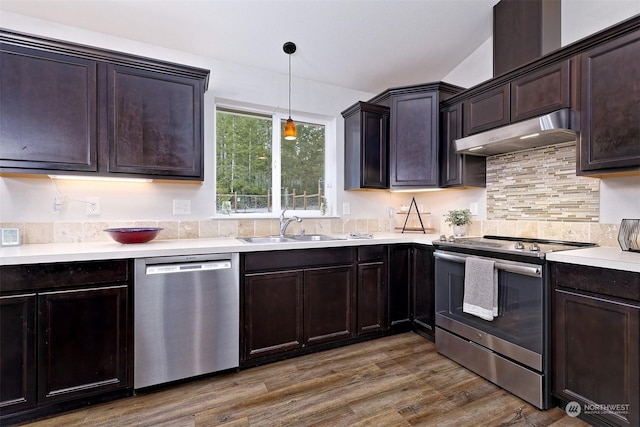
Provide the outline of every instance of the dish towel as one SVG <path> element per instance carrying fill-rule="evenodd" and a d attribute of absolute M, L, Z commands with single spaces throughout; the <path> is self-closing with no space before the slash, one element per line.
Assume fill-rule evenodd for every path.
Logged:
<path fill-rule="evenodd" d="M 498 276 L 494 261 L 479 258 L 467 257 L 465 264 L 464 292 L 463 303 L 463 312 L 471 314 L 486 320 L 491 321 L 498 316 Z"/>

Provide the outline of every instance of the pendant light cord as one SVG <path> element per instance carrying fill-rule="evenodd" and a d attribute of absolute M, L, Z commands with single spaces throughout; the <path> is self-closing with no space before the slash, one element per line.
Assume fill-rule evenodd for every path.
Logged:
<path fill-rule="evenodd" d="M 289 58 L 289 76 L 288 89 L 288 93 L 289 97 L 288 98 L 288 105 L 289 119 L 291 116 L 291 54 L 288 54 Z"/>

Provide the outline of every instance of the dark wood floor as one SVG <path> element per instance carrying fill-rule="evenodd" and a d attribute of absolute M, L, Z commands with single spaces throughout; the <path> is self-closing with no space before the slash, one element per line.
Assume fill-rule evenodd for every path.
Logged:
<path fill-rule="evenodd" d="M 466 426 L 587 426 L 582 421 L 569 417 L 559 408 L 541 411 L 438 354 L 433 343 L 412 332 L 393 336 L 229 374 L 224 374 L 131 397 L 28 424 L 33 427 L 58 426 L 152 426 L 156 427 L 245 426 Z"/>

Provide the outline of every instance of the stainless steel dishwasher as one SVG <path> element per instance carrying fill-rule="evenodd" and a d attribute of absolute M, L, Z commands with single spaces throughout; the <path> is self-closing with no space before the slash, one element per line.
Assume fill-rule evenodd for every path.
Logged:
<path fill-rule="evenodd" d="M 165 257 L 141 259 L 135 261 L 134 328 L 134 388 L 141 388 L 232 368 L 239 367 L 239 288 L 238 253 L 228 254 Z"/>

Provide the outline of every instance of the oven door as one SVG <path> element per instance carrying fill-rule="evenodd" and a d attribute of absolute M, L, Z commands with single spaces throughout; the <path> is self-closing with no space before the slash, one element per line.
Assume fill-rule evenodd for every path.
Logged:
<path fill-rule="evenodd" d="M 498 270 L 498 316 L 491 321 L 484 320 L 473 315 L 463 312 L 465 261 L 469 255 L 444 251 L 436 251 L 435 274 L 436 278 L 435 291 L 436 326 L 539 371 L 543 370 L 544 323 L 543 304 L 544 299 L 543 290 L 542 266 L 540 265 L 493 259 Z"/>

